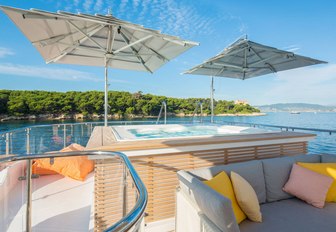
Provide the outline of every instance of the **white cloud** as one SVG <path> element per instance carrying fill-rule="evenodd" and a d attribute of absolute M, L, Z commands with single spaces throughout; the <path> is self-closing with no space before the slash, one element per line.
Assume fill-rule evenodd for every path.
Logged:
<path fill-rule="evenodd" d="M 266 104 L 271 98 L 275 102 L 307 102 L 323 104 L 336 104 L 336 64 L 330 64 L 317 67 L 309 67 L 296 69 L 278 73 L 275 78 L 274 83 L 271 87 L 261 92 L 260 99 L 264 99 Z"/>
<path fill-rule="evenodd" d="M 91 73 L 87 72 L 80 71 L 72 69 L 60 68 L 47 68 L 37 66 L 23 65 L 14 64 L 8 63 L 0 63 L 0 74 L 13 75 L 18 76 L 38 78 L 53 80 L 68 81 L 75 81 L 98 82 L 103 82 L 104 80 L 103 76 L 99 77 Z M 133 84 L 126 80 L 114 79 L 109 79 L 109 83 Z"/>
<path fill-rule="evenodd" d="M 299 45 L 295 44 L 288 46 L 281 49 L 291 52 L 294 52 L 300 50 L 300 49 Z"/>
<path fill-rule="evenodd" d="M 36 66 L 22 65 L 13 64 L 7 63 L 0 63 L 0 73 L 2 74 L 31 77 L 55 80 L 70 81 L 93 81 L 95 82 L 104 80 L 96 77 L 92 73 L 83 72 L 71 69 L 57 68 L 45 68 Z"/>
<path fill-rule="evenodd" d="M 214 34 L 215 30 L 213 26 L 215 22 L 219 22 L 228 19 L 224 17 L 222 12 L 211 12 L 211 14 L 205 14 L 198 9 L 192 4 L 188 4 L 188 2 L 183 2 L 176 0 L 121 0 L 117 1 L 101 0 L 85 0 L 81 1 L 77 0 L 66 0 L 67 4 L 63 8 L 68 11 L 82 11 L 80 9 L 86 13 L 95 13 L 106 14 L 108 9 L 103 7 L 112 7 L 112 11 L 115 16 L 135 23 L 144 25 L 153 29 L 161 30 L 165 33 L 176 35 L 187 38 L 195 36 L 199 34 L 204 35 Z M 240 30 L 246 31 L 247 26 L 245 24 L 240 26 Z"/>
<path fill-rule="evenodd" d="M 133 7 L 136 9 L 139 5 L 140 4 L 140 0 L 133 0 Z"/>
<path fill-rule="evenodd" d="M 85 0 L 83 4 L 83 7 L 86 12 L 90 12 L 92 10 L 92 6 L 95 6 L 93 4 L 93 0 Z"/>
<path fill-rule="evenodd" d="M 128 0 L 121 0 L 119 7 L 119 11 L 120 11 L 122 15 L 124 13 L 126 9 L 125 9 L 128 2 Z"/>
<path fill-rule="evenodd" d="M 6 56 L 12 55 L 16 54 L 11 50 L 9 49 L 4 47 L 0 47 L 0 58 L 2 58 Z"/>
<path fill-rule="evenodd" d="M 100 12 L 103 8 L 104 3 L 103 0 L 97 0 L 94 6 L 95 13 L 96 12 Z"/>
<path fill-rule="evenodd" d="M 74 0 L 73 3 L 75 7 L 79 7 L 78 6 L 80 2 L 80 0 Z"/>

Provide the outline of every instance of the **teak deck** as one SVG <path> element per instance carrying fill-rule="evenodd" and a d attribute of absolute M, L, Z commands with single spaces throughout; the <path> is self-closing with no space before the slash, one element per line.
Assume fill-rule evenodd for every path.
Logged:
<path fill-rule="evenodd" d="M 124 152 L 129 158 L 147 187 L 149 200 L 146 211 L 147 215 L 145 219 L 147 223 L 157 221 L 174 217 L 175 211 L 175 191 L 178 184 L 176 172 L 180 170 L 188 170 L 208 167 L 212 166 L 244 161 L 294 155 L 307 153 L 307 142 L 315 137 L 315 135 L 295 132 L 280 132 L 276 133 L 224 136 L 201 138 L 173 139 L 162 139 L 139 141 L 115 142 L 113 145 L 94 148 L 98 150 L 118 151 Z M 109 185 L 109 177 L 104 181 L 107 170 L 111 173 L 117 166 L 116 162 L 101 161 L 96 163 L 96 180 L 100 187 L 96 189 L 96 203 L 102 200 L 101 196 L 120 193 L 120 189 L 104 188 L 100 186 Z M 121 217 L 121 211 L 107 206 L 96 210 L 96 223 L 111 223 Z M 146 151 L 160 151 L 160 154 L 154 154 L 146 155 Z M 120 197 L 115 197 L 114 205 L 120 205 Z M 175 148 L 177 152 L 163 152 L 171 148 Z M 222 148 L 209 149 L 209 146 L 216 146 Z M 121 186 L 119 183 L 114 186 Z"/>

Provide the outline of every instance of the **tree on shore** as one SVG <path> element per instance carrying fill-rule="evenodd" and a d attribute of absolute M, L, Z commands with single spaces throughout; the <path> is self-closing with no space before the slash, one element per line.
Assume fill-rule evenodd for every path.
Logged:
<path fill-rule="evenodd" d="M 0 90 L 0 114 L 7 114 L 13 116 L 22 116 L 48 114 L 58 115 L 60 114 L 71 115 L 80 113 L 86 116 L 94 114 L 102 115 L 104 112 L 104 93 L 98 91 L 76 92 L 78 91 L 63 92 L 33 91 Z M 144 94 L 141 92 L 132 93 L 119 91 L 109 91 L 109 113 L 117 115 L 121 117 L 134 116 L 158 116 L 162 101 L 166 101 L 167 105 L 167 112 L 174 114 L 192 114 L 198 102 L 203 102 L 203 111 L 206 115 L 210 113 L 210 99 L 194 98 L 175 98 L 162 96 L 158 96 L 150 94 Z M 232 113 L 248 113 L 261 112 L 250 105 L 236 104 L 232 101 L 219 100 L 215 102 L 215 114 Z"/>

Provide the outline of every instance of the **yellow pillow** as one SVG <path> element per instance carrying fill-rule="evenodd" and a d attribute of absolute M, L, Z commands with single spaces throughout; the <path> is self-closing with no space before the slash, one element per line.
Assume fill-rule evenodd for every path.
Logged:
<path fill-rule="evenodd" d="M 229 177 L 228 176 L 225 172 L 220 173 L 210 180 L 206 181 L 204 181 L 204 183 L 213 189 L 227 198 L 231 200 L 232 206 L 236 220 L 238 224 L 244 220 L 245 218 L 246 220 L 246 216 L 244 213 L 240 208 L 237 202 L 232 185 L 232 184 Z M 203 196 L 206 197 L 208 196 Z"/>
<path fill-rule="evenodd" d="M 240 207 L 246 215 L 251 221 L 260 222 L 262 222 L 262 215 L 261 215 L 259 202 L 255 191 L 251 185 L 242 177 L 238 174 L 234 172 L 231 172 L 231 179 L 236 198 L 238 203 Z"/>
<path fill-rule="evenodd" d="M 314 171 L 318 173 L 332 177 L 334 180 L 334 181 L 328 191 L 326 199 L 326 202 L 336 202 L 336 163 L 304 163 L 298 162 L 297 164 L 302 167 L 306 168 L 312 171 Z"/>

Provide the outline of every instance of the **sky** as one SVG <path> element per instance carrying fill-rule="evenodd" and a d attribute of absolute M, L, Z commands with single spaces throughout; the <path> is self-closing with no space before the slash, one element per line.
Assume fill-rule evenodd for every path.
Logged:
<path fill-rule="evenodd" d="M 292 70 L 250 79 L 245 81 L 226 78 L 215 78 L 215 98 L 227 100 L 243 99 L 254 105 L 260 105 L 278 103 L 295 103 L 299 102 L 329 105 L 336 105 L 336 16 L 336 0 L 315 1 L 311 0 L 301 1 L 284 0 L 280 1 L 220 0 L 77 0 L 36 0 L 32 1 L 18 0 L 0 0 L 0 4 L 25 9 L 35 8 L 54 12 L 61 10 L 75 13 L 106 14 L 110 11 L 116 17 L 138 24 L 189 40 L 199 42 L 200 46 L 194 47 L 165 65 L 153 74 L 148 73 L 113 69 L 109 69 L 110 90 L 151 93 L 173 97 L 209 97 L 210 87 L 210 76 L 181 75 L 181 73 L 217 54 L 240 37 L 247 35 L 250 40 L 277 48 L 294 52 L 298 54 L 326 61 L 329 63 Z M 94 90 L 103 91 L 104 68 L 96 67 L 55 64 L 46 64 L 38 52 L 2 11 L 0 14 L 0 89 L 63 91 L 83 91 Z"/>

